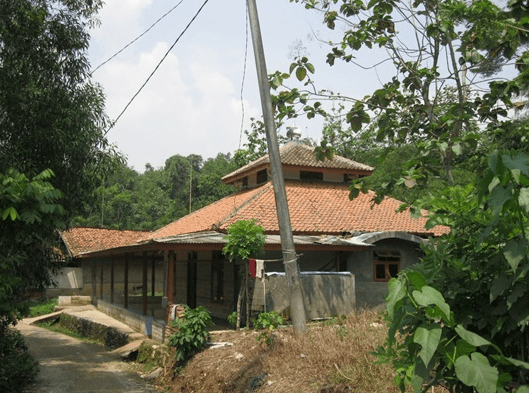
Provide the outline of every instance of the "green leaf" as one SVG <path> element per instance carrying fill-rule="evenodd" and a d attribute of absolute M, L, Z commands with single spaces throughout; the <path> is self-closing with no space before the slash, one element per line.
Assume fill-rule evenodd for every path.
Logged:
<path fill-rule="evenodd" d="M 487 345 L 493 345 L 488 341 L 475 333 L 466 330 L 463 326 L 459 325 L 454 328 L 455 329 L 459 336 L 469 343 L 470 344 L 477 347 Z"/>
<path fill-rule="evenodd" d="M 434 355 L 437 350 L 440 341 L 442 330 L 439 325 L 431 325 L 433 326 L 420 327 L 416 330 L 413 336 L 413 341 L 421 346 L 421 350 L 419 354 L 425 366 L 428 367 L 430 361 Z"/>
<path fill-rule="evenodd" d="M 14 207 L 11 206 L 4 210 L 2 214 L 2 220 L 6 220 L 8 216 L 10 217 L 12 221 L 16 220 L 19 216 L 18 212 L 17 211 Z"/>
<path fill-rule="evenodd" d="M 406 273 L 406 276 L 414 287 L 415 289 L 420 290 L 425 286 L 427 285 L 427 282 L 423 274 L 420 273 L 416 271 L 410 271 Z"/>
<path fill-rule="evenodd" d="M 305 68 L 303 67 L 298 67 L 296 70 L 296 77 L 298 80 L 299 81 L 304 81 L 302 80 L 306 78 L 307 72 Z"/>
<path fill-rule="evenodd" d="M 428 286 L 424 286 L 421 291 L 416 290 L 411 294 L 417 303 L 424 307 L 427 307 L 433 304 L 434 305 L 438 306 L 444 315 L 444 321 L 448 323 L 451 320 L 450 315 L 450 307 L 445 301 L 441 293 L 434 288 Z"/>
<path fill-rule="evenodd" d="M 475 387 L 478 393 L 496 393 L 496 388 L 498 380 L 498 370 L 494 367 L 490 366 L 488 359 L 480 353 L 475 352 L 471 354 L 471 359 L 467 356 L 462 356 L 457 359 L 455 363 L 455 371 L 458 378 L 466 385 Z"/>
<path fill-rule="evenodd" d="M 524 187 L 519 190 L 519 195 L 518 200 L 520 205 L 524 210 L 526 214 L 529 214 L 529 188 Z"/>
<path fill-rule="evenodd" d="M 529 385 L 525 385 L 518 387 L 518 389 L 514 392 L 517 393 L 529 393 Z"/>
<path fill-rule="evenodd" d="M 494 279 L 490 288 L 490 302 L 494 301 L 497 297 L 503 295 L 508 288 L 510 288 L 511 281 L 510 278 L 504 275 L 500 275 Z"/>
<path fill-rule="evenodd" d="M 516 271 L 520 262 L 526 255 L 528 243 L 527 239 L 519 237 L 518 238 L 512 239 L 508 241 L 504 248 L 503 253 L 513 272 L 517 272 Z"/>
<path fill-rule="evenodd" d="M 501 157 L 504 165 L 508 168 L 512 170 L 513 169 L 517 169 L 524 173 L 527 176 L 529 176 L 529 162 L 528 158 L 526 154 L 522 152 L 517 152 L 511 156 L 512 155 L 504 155 Z"/>
<path fill-rule="evenodd" d="M 518 367 L 525 368 L 523 369 L 529 370 L 529 363 L 525 362 L 512 358 L 504 358 L 507 360 L 512 364 Z"/>
<path fill-rule="evenodd" d="M 489 204 L 493 212 L 498 213 L 501 208 L 506 202 L 512 198 L 511 191 L 498 184 L 492 190 L 489 201 Z"/>
<path fill-rule="evenodd" d="M 389 293 L 386 299 L 386 309 L 391 320 L 394 315 L 396 303 L 403 298 L 406 294 L 406 289 L 403 281 L 397 278 L 393 278 L 389 280 L 388 285 Z"/>

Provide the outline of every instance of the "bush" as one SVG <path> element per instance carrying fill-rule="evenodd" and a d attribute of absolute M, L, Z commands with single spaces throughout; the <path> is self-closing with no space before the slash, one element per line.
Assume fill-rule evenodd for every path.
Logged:
<path fill-rule="evenodd" d="M 273 330 L 280 325 L 284 323 L 284 321 L 281 315 L 274 311 L 270 312 L 264 312 L 259 314 L 257 318 L 253 322 L 255 328 L 266 330 L 257 336 L 258 341 L 264 340 L 268 345 L 272 345 L 274 341 Z"/>
<path fill-rule="evenodd" d="M 257 318 L 253 322 L 255 328 L 258 329 L 272 330 L 280 325 L 284 323 L 283 317 L 274 311 L 270 312 L 264 312 L 259 314 Z"/>
<path fill-rule="evenodd" d="M 236 327 L 237 323 L 237 311 L 233 311 L 227 318 L 227 322 L 234 327 Z"/>
<path fill-rule="evenodd" d="M 177 361 L 182 363 L 188 360 L 196 353 L 205 347 L 210 337 L 209 331 L 206 329 L 214 325 L 209 312 L 203 305 L 191 310 L 186 304 L 184 307 L 185 311 L 183 317 L 178 317 L 170 324 L 179 330 L 170 336 L 168 346 L 176 348 L 175 357 Z"/>
<path fill-rule="evenodd" d="M 7 393 L 23 391 L 25 386 L 29 385 L 34 380 L 38 370 L 36 364 L 29 354 L 26 346 L 21 335 L 17 330 L 10 328 L 6 328 L 0 336 L 0 391 Z"/>

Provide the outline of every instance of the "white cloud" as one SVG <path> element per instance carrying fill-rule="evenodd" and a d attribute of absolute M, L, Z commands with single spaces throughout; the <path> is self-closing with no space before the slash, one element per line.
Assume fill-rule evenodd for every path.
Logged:
<path fill-rule="evenodd" d="M 147 161 L 155 167 L 162 166 L 167 158 L 175 154 L 201 154 L 204 159 L 215 156 L 219 152 L 227 153 L 232 152 L 238 147 L 241 117 L 241 106 L 238 89 L 213 63 L 205 63 L 198 61 L 191 63 L 180 61 L 180 56 L 170 53 L 157 72 L 125 112 L 108 135 L 109 140 L 118 143 L 118 147 L 130 156 L 129 164 L 142 171 Z M 154 69 L 167 50 L 168 44 L 160 42 L 150 52 L 143 52 L 133 61 L 114 61 L 96 73 L 99 82 L 104 86 L 107 97 L 107 113 L 114 120 Z M 256 109 L 246 102 L 246 118 L 258 115 Z"/>

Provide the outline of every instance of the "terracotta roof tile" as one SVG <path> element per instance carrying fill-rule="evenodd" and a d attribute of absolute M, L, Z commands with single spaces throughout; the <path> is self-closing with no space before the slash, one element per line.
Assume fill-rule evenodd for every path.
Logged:
<path fill-rule="evenodd" d="M 139 240 L 147 236 L 151 233 L 147 231 L 120 230 L 99 228 L 79 227 L 73 227 L 65 231 L 61 232 L 61 237 L 72 256 L 77 258 L 81 253 L 98 251 L 108 249 L 124 246 L 136 244 Z"/>
<path fill-rule="evenodd" d="M 347 184 L 319 183 L 305 183 L 297 181 L 286 181 L 285 183 L 293 234 L 337 234 L 358 232 L 399 231 L 422 235 L 440 235 L 449 231 L 448 227 L 436 227 L 430 230 L 425 229 L 426 218 L 414 219 L 408 212 L 396 213 L 402 202 L 391 198 L 385 198 L 381 204 L 372 206 L 373 193 L 363 194 L 351 201 L 349 197 L 349 190 Z M 274 192 L 270 182 L 260 187 L 239 192 L 195 212 L 153 233 L 152 238 L 170 237 L 185 233 L 203 231 L 215 229 L 226 230 L 229 225 L 239 220 L 257 218 L 268 233 L 278 233 L 279 229 L 276 214 Z"/>
<path fill-rule="evenodd" d="M 265 183 L 263 186 L 245 190 L 235 193 L 181 218 L 157 230 L 150 235 L 148 239 L 158 239 L 175 236 L 186 233 L 192 233 L 217 229 L 221 224 L 225 220 L 256 196 L 260 194 L 263 190 L 271 186 Z"/>
<path fill-rule="evenodd" d="M 297 142 L 290 142 L 280 148 L 281 165 L 289 165 L 305 167 L 335 169 L 342 169 L 350 171 L 372 172 L 374 168 L 364 164 L 336 155 L 330 160 L 327 159 L 323 161 L 317 159 L 314 152 L 314 147 Z M 246 165 L 227 175 L 222 178 L 223 181 L 229 182 L 229 179 L 236 177 L 241 174 L 263 165 L 268 165 L 270 161 L 268 153 L 260 158 Z"/>

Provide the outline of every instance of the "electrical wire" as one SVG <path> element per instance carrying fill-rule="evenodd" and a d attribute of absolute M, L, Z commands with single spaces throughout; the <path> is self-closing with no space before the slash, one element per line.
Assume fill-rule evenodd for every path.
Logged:
<path fill-rule="evenodd" d="M 125 107 L 115 120 L 111 124 L 109 128 L 105 131 L 104 135 L 106 135 L 115 125 L 120 118 L 143 89 L 153 76 L 166 58 L 171 51 L 188 29 L 198 16 L 202 10 L 209 0 L 205 0 L 204 2 L 197 12 L 182 32 L 173 43 L 152 72 L 146 80 L 139 89 L 129 101 Z"/>
<path fill-rule="evenodd" d="M 247 55 L 248 51 L 249 33 L 248 24 L 249 18 L 248 7 L 248 3 L 246 2 L 246 32 L 245 46 L 244 61 L 242 81 L 241 85 L 240 94 L 242 112 L 241 119 L 241 127 L 240 131 L 239 144 L 238 148 L 241 149 L 241 144 L 244 125 L 244 120 L 245 112 L 243 96 L 244 87 L 247 64 Z"/>
<path fill-rule="evenodd" d="M 127 48 L 134 43 L 148 32 L 157 24 L 168 15 L 178 7 L 184 0 L 182 0 L 172 8 L 151 25 L 150 27 L 137 37 L 112 56 L 95 68 L 91 73 L 93 74 L 101 67 L 113 59 L 117 56 Z"/>

